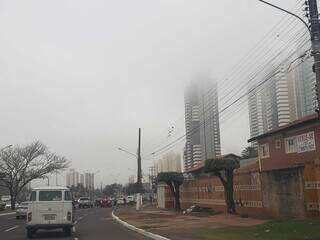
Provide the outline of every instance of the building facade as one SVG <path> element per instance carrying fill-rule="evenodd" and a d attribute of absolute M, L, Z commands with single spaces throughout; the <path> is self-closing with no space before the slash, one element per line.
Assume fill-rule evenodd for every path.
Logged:
<path fill-rule="evenodd" d="M 268 76 L 272 76 L 269 80 L 260 86 L 256 83 L 252 84 L 248 91 L 250 134 L 251 138 L 253 138 L 264 133 L 285 125 L 300 118 L 314 113 L 316 108 L 315 87 L 315 75 L 312 71 L 312 58 L 308 58 L 290 71 L 287 71 L 288 66 L 283 65 L 276 69 L 278 70 L 270 70 Z M 251 144 L 257 146 L 256 141 Z"/>
<path fill-rule="evenodd" d="M 176 152 L 172 152 L 174 151 L 162 155 L 162 156 L 155 164 L 155 170 L 156 174 L 160 173 L 161 172 L 182 172 L 181 163 L 181 154 Z"/>
<path fill-rule="evenodd" d="M 70 169 L 68 173 L 66 175 L 66 186 L 69 187 L 73 186 L 77 186 L 79 182 L 79 172 L 78 172 L 74 169 Z"/>
<path fill-rule="evenodd" d="M 184 151 L 184 171 L 193 168 L 206 159 L 212 158 L 221 154 L 219 118 L 218 99 L 217 85 L 213 80 L 205 78 L 199 78 L 194 81 L 193 80 L 185 90 L 185 114 L 186 136 L 186 143 Z"/>
<path fill-rule="evenodd" d="M 94 173 L 92 173 L 86 172 L 88 173 L 84 173 L 84 187 L 88 189 L 94 189 Z"/>

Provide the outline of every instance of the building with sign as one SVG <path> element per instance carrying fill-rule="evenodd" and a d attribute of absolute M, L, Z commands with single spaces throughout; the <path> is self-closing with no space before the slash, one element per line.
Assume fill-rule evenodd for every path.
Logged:
<path fill-rule="evenodd" d="M 302 166 L 306 163 L 316 161 L 320 155 L 320 121 L 317 114 L 313 114 L 273 130 L 250 139 L 248 142 L 257 141 L 259 153 L 259 166 L 261 171 L 266 171 L 290 168 Z"/>

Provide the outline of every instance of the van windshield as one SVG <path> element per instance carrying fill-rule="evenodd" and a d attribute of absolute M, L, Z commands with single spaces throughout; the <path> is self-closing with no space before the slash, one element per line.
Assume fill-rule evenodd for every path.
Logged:
<path fill-rule="evenodd" d="M 39 201 L 61 201 L 62 199 L 62 192 L 60 191 L 40 191 L 39 194 Z"/>

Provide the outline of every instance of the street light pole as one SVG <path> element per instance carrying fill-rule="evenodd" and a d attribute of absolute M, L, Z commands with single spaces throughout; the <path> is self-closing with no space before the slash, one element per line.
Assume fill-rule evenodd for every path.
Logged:
<path fill-rule="evenodd" d="M 305 3 L 306 7 L 305 10 L 309 12 L 305 15 L 310 18 L 309 19 L 311 26 L 302 19 L 302 18 L 295 14 L 291 12 L 280 7 L 263 0 L 258 0 L 258 1 L 268 5 L 286 13 L 295 17 L 301 21 L 306 27 L 310 33 L 312 49 L 311 55 L 314 57 L 314 64 L 313 71 L 315 72 L 316 78 L 316 87 L 315 85 L 317 102 L 316 112 L 318 112 L 318 116 L 320 117 L 320 110 L 319 112 L 320 104 L 320 96 L 319 98 L 320 90 L 320 26 L 318 9 L 317 4 L 317 0 L 306 0 Z"/>
<path fill-rule="evenodd" d="M 124 149 L 119 147 L 118 150 L 122 151 L 135 157 L 136 159 L 137 155 L 128 151 Z"/>

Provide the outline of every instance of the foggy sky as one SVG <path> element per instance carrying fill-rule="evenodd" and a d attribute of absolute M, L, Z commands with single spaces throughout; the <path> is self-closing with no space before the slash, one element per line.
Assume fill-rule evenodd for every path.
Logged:
<path fill-rule="evenodd" d="M 281 18 L 283 14 L 254 0 L 219 1 L 215 0 L 73 0 L 27 0 L 0 0 L 0 107 L 1 111 L 0 130 L 0 146 L 11 144 L 25 144 L 38 139 L 48 145 L 51 150 L 67 157 L 72 162 L 71 166 L 81 171 L 100 171 L 96 177 L 96 185 L 110 183 L 115 180 L 125 183 L 129 175 L 135 173 L 136 160 L 116 149 L 122 147 L 132 152 L 136 152 L 138 127 L 142 128 L 143 165 L 145 173 L 152 162 L 151 153 L 165 144 L 184 134 L 184 109 L 183 94 L 184 86 L 198 73 L 217 79 L 219 85 L 224 85 L 225 75 L 276 22 Z M 222 151 L 240 153 L 243 148 L 248 145 L 249 131 L 248 113 L 245 111 L 226 123 L 221 123 Z M 278 0 L 273 2 L 287 8 L 297 4 L 296 0 Z M 174 136 L 167 138 L 167 130 L 171 125 L 175 126 Z M 183 142 L 176 147 L 181 149 Z"/>

